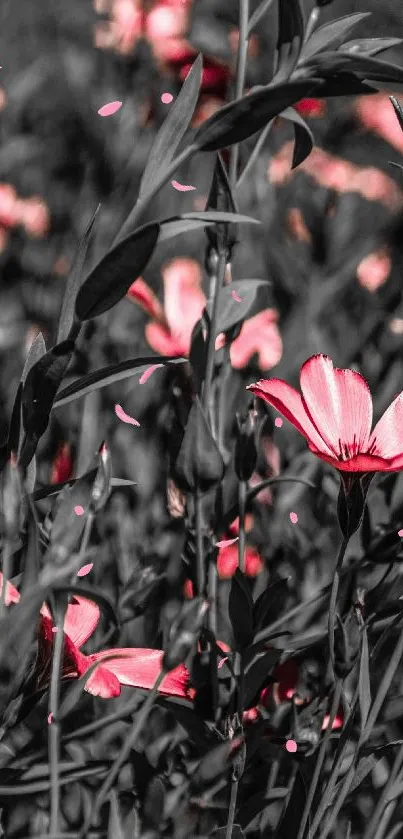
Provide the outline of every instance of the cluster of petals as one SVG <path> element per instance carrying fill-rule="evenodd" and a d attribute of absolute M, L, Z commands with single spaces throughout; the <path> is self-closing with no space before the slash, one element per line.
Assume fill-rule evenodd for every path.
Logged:
<path fill-rule="evenodd" d="M 7 243 L 9 230 L 16 227 L 23 227 L 29 235 L 35 238 L 41 238 L 47 233 L 50 223 L 49 211 L 47 205 L 38 196 L 33 196 L 29 198 L 23 199 L 18 196 L 14 187 L 6 183 L 0 184 L 0 248 L 3 249 Z"/>
<path fill-rule="evenodd" d="M 164 267 L 162 273 L 164 288 L 164 308 L 150 287 L 140 278 L 134 282 L 128 292 L 128 298 L 142 307 L 152 319 L 146 326 L 145 334 L 148 343 L 156 352 L 166 356 L 189 356 L 192 332 L 196 323 L 200 318 L 207 301 L 202 286 L 202 272 L 199 263 L 194 260 L 186 258 L 179 258 L 172 261 Z M 269 370 L 280 361 L 282 354 L 282 342 L 277 323 L 278 315 L 274 309 L 269 308 L 244 321 L 239 335 L 232 343 L 230 349 L 231 364 L 236 369 L 241 369 L 247 365 L 256 353 L 260 369 Z M 223 346 L 225 339 L 223 334 L 217 336 L 216 350 Z"/>
<path fill-rule="evenodd" d="M 281 379 L 261 380 L 247 388 L 252 392 L 263 399 L 284 415 L 306 439 L 310 450 L 316 455 L 342 472 L 357 473 L 391 472 L 403 469 L 403 392 L 396 397 L 372 430 L 373 416 L 373 405 L 369 387 L 363 376 L 354 370 L 335 368 L 331 359 L 327 355 L 319 354 L 311 357 L 303 365 L 300 371 L 300 392 Z"/>
<path fill-rule="evenodd" d="M 111 698 L 120 695 L 122 685 L 146 689 L 151 689 L 162 670 L 163 651 L 159 650 L 138 648 L 126 648 L 110 649 L 88 655 L 82 653 L 81 648 L 93 634 L 100 620 L 100 613 L 98 605 L 89 599 L 75 595 L 73 601 L 68 606 L 64 624 L 64 645 L 62 671 L 62 679 L 75 679 L 84 676 L 94 663 L 106 661 L 93 669 L 85 684 L 85 690 L 93 695 L 105 698 Z M 36 668 L 36 690 L 44 690 L 49 684 L 55 629 L 49 608 L 44 604 L 40 611 L 40 620 L 38 632 L 38 652 Z M 192 694 L 189 684 L 188 672 L 183 665 L 179 665 L 164 677 L 159 689 L 162 694 L 189 698 Z M 6 605 L 19 602 L 20 598 L 18 590 L 8 581 L 6 589 Z M 4 577 L 0 575 L 0 592 Z"/>

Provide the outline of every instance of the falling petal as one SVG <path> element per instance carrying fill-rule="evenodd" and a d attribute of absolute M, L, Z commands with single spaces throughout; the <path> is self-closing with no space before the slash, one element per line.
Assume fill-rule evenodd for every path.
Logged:
<path fill-rule="evenodd" d="M 180 184 L 178 181 L 172 179 L 171 183 L 174 188 L 178 191 L 183 192 L 191 191 L 196 189 L 196 187 L 191 185 Z"/>
<path fill-rule="evenodd" d="M 288 741 L 287 739 L 285 746 L 286 750 L 290 753 L 295 753 L 297 750 L 297 744 L 294 739 L 289 739 Z"/>
<path fill-rule="evenodd" d="M 276 417 L 275 420 L 275 426 L 279 428 L 281 428 L 283 424 L 283 419 L 280 417 Z"/>
<path fill-rule="evenodd" d="M 243 298 L 238 295 L 235 290 L 231 290 L 231 294 L 233 298 L 236 302 L 242 302 Z"/>
<path fill-rule="evenodd" d="M 217 668 L 220 669 L 223 667 L 224 663 L 228 660 L 228 656 L 227 656 L 223 658 L 218 662 Z"/>
<path fill-rule="evenodd" d="M 403 529 L 402 529 L 398 531 L 398 536 L 402 538 L 403 538 Z"/>
<path fill-rule="evenodd" d="M 98 114 L 103 117 L 106 117 L 112 115 L 118 111 L 122 106 L 122 101 L 114 101 L 109 103 L 108 103 L 103 106 L 98 110 Z"/>
<path fill-rule="evenodd" d="M 219 548 L 224 548 L 236 543 L 239 539 L 238 535 L 237 537 L 229 539 L 230 540 L 222 540 L 218 542 L 215 543 L 215 546 Z"/>
<path fill-rule="evenodd" d="M 47 720 L 48 724 L 50 725 L 52 723 L 53 719 L 53 713 L 49 713 Z"/>
<path fill-rule="evenodd" d="M 290 512 L 290 519 L 293 524 L 296 524 L 298 521 L 298 515 L 294 512 Z"/>
<path fill-rule="evenodd" d="M 81 505 L 77 505 L 74 507 L 74 511 L 77 516 L 80 516 L 84 514 L 84 509 Z"/>
<path fill-rule="evenodd" d="M 173 100 L 173 96 L 171 93 L 167 92 L 166 92 L 161 95 L 161 100 L 163 104 L 170 104 Z"/>
<path fill-rule="evenodd" d="M 140 423 L 135 419 L 126 413 L 122 407 L 118 403 L 115 406 L 115 413 L 121 421 L 131 425 L 139 427 Z"/>
<path fill-rule="evenodd" d="M 83 577 L 90 573 L 93 567 L 93 563 L 88 563 L 80 568 L 76 575 L 79 577 Z"/>
<path fill-rule="evenodd" d="M 57 626 L 53 626 L 52 628 L 52 632 L 55 633 L 57 633 L 59 631 Z"/>
<path fill-rule="evenodd" d="M 163 364 L 156 364 L 149 367 L 148 367 L 146 371 L 142 374 L 139 380 L 139 384 L 143 384 L 146 383 L 156 369 L 160 368 L 164 366 Z"/>

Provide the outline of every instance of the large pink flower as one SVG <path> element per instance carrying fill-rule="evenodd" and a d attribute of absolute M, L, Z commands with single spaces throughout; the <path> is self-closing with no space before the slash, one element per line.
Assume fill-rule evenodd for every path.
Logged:
<path fill-rule="evenodd" d="M 300 372 L 300 393 L 281 379 L 262 380 L 248 387 L 255 395 L 259 396 L 282 413 L 307 440 L 310 451 L 342 472 L 355 473 L 367 473 L 397 471 L 403 468 L 403 392 L 396 397 L 371 432 L 373 413 L 372 398 L 367 382 L 360 374 L 352 370 L 334 368 L 330 357 L 321 354 L 310 357 L 303 365 Z"/>
<path fill-rule="evenodd" d="M 99 607 L 93 602 L 81 596 L 74 596 L 74 600 L 68 606 L 64 624 L 64 646 L 62 672 L 62 679 L 81 678 L 95 662 L 106 661 L 92 671 L 85 685 L 85 690 L 93 695 L 108 699 L 120 695 L 122 685 L 148 689 L 152 688 L 162 668 L 163 651 L 151 649 L 135 648 L 111 649 L 88 655 L 81 652 L 81 648 L 93 633 L 100 619 Z M 55 634 L 51 614 L 45 603 L 41 609 L 41 615 L 38 638 L 38 653 L 35 674 L 35 690 L 43 690 L 49 685 L 52 653 Z M 179 665 L 164 678 L 159 689 L 162 694 L 187 698 L 192 696 L 187 668 L 183 665 Z M 6 604 L 18 603 L 20 598 L 19 592 L 11 583 L 7 583 L 6 594 Z M 0 593 L 3 585 L 3 577 L 0 572 Z"/>
<path fill-rule="evenodd" d="M 139 305 L 151 316 L 152 320 L 147 324 L 145 332 L 148 343 L 158 353 L 168 356 L 189 356 L 192 332 L 196 323 L 200 318 L 207 301 L 202 286 L 202 272 L 199 263 L 194 260 L 186 258 L 178 258 L 166 265 L 162 272 L 164 287 L 164 309 L 153 292 L 142 279 L 136 280 L 128 291 L 128 298 Z M 231 343 L 230 354 L 232 366 L 236 369 L 241 369 L 247 365 L 253 356 L 257 354 L 259 368 L 264 370 L 272 369 L 280 360 L 282 355 L 282 342 L 277 324 L 278 316 L 276 310 L 269 308 L 244 321 L 239 336 Z M 216 341 L 216 349 L 222 347 L 225 341 L 224 335 L 219 335 Z"/>

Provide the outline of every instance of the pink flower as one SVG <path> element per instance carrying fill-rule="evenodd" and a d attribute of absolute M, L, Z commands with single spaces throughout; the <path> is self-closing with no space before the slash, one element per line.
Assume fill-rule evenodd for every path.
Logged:
<path fill-rule="evenodd" d="M 74 596 L 74 601 L 68 605 L 64 626 L 64 645 L 62 675 L 63 679 L 81 678 L 95 662 L 101 662 L 107 658 L 104 665 L 97 666 L 89 677 L 85 685 L 85 690 L 93 695 L 108 698 L 120 695 L 122 685 L 148 689 L 152 688 L 162 668 L 163 651 L 151 649 L 133 648 L 111 649 L 85 656 L 80 649 L 92 635 L 100 619 L 99 607 L 93 602 L 80 596 Z M 38 655 L 35 674 L 35 689 L 39 691 L 47 688 L 50 677 L 52 652 L 55 634 L 51 614 L 45 603 L 41 609 L 38 643 Z M 164 678 L 159 689 L 162 694 L 191 698 L 192 692 L 189 686 L 189 675 L 185 665 L 179 665 Z M 6 591 L 6 604 L 18 603 L 20 598 L 19 591 L 9 582 Z M 3 576 L 0 575 L 0 592 L 3 584 Z"/>
<path fill-rule="evenodd" d="M 152 291 L 142 279 L 136 280 L 130 288 L 127 297 L 141 306 L 153 318 L 146 326 L 145 332 L 148 343 L 156 352 L 166 356 L 189 356 L 192 332 L 196 323 L 200 318 L 206 303 L 206 298 L 202 288 L 202 272 L 199 263 L 194 260 L 186 258 L 178 258 L 169 263 L 162 271 L 164 287 L 164 310 Z M 259 367 L 263 370 L 271 369 L 280 360 L 282 353 L 282 341 L 277 325 L 278 316 L 274 309 L 266 309 L 244 322 L 239 335 L 231 345 L 230 350 L 231 362 L 234 368 L 241 369 L 257 354 Z M 224 334 L 217 336 L 216 349 L 221 348 L 225 342 Z"/>
<path fill-rule="evenodd" d="M 73 462 L 71 454 L 71 448 L 70 444 L 66 442 L 61 444 L 58 449 L 52 464 L 52 468 L 50 482 L 52 484 L 57 484 L 69 480 L 73 473 Z"/>
<path fill-rule="evenodd" d="M 385 93 L 381 93 L 371 96 L 370 103 L 366 96 L 358 98 L 355 103 L 355 112 L 363 127 L 379 136 L 400 152 L 403 152 L 403 135 L 394 111 L 389 99 L 389 95 Z"/>
<path fill-rule="evenodd" d="M 231 579 L 239 565 L 238 544 L 232 544 L 219 549 L 217 559 L 217 566 L 218 576 L 222 579 Z M 252 548 L 251 546 L 247 546 L 245 550 L 245 575 L 251 577 L 257 576 L 264 569 L 264 564 L 262 559 L 256 549 Z"/>
<path fill-rule="evenodd" d="M 397 471 L 403 468 L 403 392 L 396 397 L 371 432 L 373 413 L 372 399 L 367 382 L 360 374 L 352 370 L 334 368 L 330 357 L 321 354 L 310 357 L 303 365 L 300 372 L 300 393 L 281 379 L 262 380 L 248 387 L 255 395 L 259 396 L 283 414 L 306 439 L 312 452 L 344 473 L 373 473 L 379 471 Z"/>
<path fill-rule="evenodd" d="M 306 98 L 301 100 L 294 106 L 297 111 L 304 117 L 313 118 L 321 118 L 325 115 L 326 111 L 326 102 L 323 100 L 312 98 Z"/>

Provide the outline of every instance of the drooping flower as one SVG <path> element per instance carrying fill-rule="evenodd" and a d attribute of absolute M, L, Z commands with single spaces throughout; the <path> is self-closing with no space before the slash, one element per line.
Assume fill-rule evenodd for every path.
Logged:
<path fill-rule="evenodd" d="M 202 272 L 199 263 L 194 260 L 186 258 L 179 258 L 172 261 L 163 268 L 162 274 L 164 286 L 164 309 L 154 293 L 141 278 L 133 283 L 128 292 L 128 298 L 139 305 L 153 318 L 146 326 L 145 334 L 149 345 L 157 352 L 163 355 L 189 356 L 192 331 L 196 323 L 200 318 L 207 301 L 202 286 Z M 256 353 L 259 367 L 263 370 L 271 369 L 280 361 L 282 354 L 282 342 L 277 323 L 278 315 L 274 309 L 269 308 L 244 321 L 238 337 L 232 342 L 230 349 L 231 364 L 236 369 L 243 369 Z M 225 344 L 225 336 L 221 333 L 216 340 L 216 350 Z"/>
<path fill-rule="evenodd" d="M 331 359 L 327 355 L 319 354 L 311 357 L 303 365 L 300 372 L 300 393 L 286 382 L 280 379 L 262 380 L 247 387 L 283 414 L 306 439 L 310 450 L 316 455 L 342 472 L 355 474 L 398 471 L 403 468 L 403 392 L 398 395 L 385 412 L 372 431 L 373 408 L 371 394 L 367 382 L 357 371 L 335 368 Z"/>
<path fill-rule="evenodd" d="M 85 685 L 85 690 L 93 695 L 105 698 L 111 698 L 120 695 L 122 685 L 148 689 L 152 688 L 162 668 L 163 651 L 159 650 L 138 648 L 123 648 L 106 650 L 88 655 L 84 654 L 80 649 L 94 632 L 100 618 L 100 612 L 97 604 L 86 598 L 75 595 L 73 602 L 68 605 L 64 623 L 64 645 L 62 671 L 62 679 L 73 679 L 82 677 L 95 662 L 101 662 L 106 659 L 105 664 L 101 664 L 92 671 Z M 38 635 L 38 653 L 34 677 L 34 690 L 39 691 L 47 688 L 50 678 L 52 653 L 56 627 L 54 627 L 51 614 L 45 603 L 40 610 L 40 621 Z M 192 695 L 188 671 L 184 665 L 179 665 L 164 678 L 159 689 L 160 693 L 189 699 Z M 11 583 L 7 583 L 6 594 L 6 604 L 18 603 L 20 598 L 19 592 Z M 0 593 L 3 583 L 3 576 L 0 575 Z"/>

